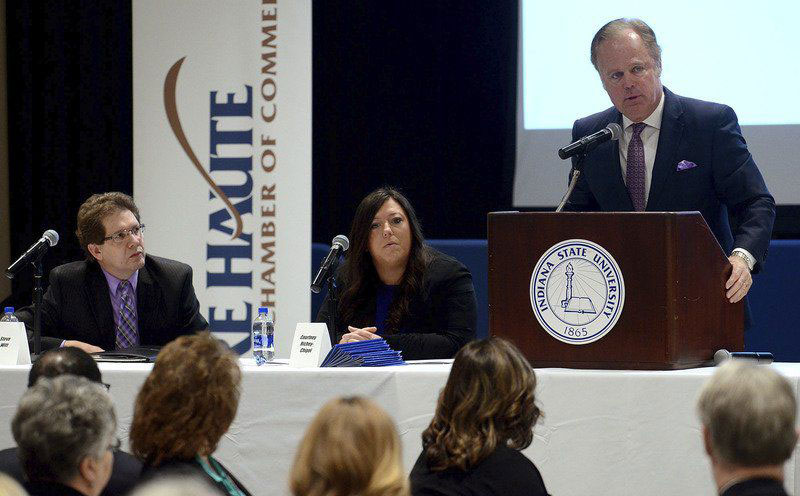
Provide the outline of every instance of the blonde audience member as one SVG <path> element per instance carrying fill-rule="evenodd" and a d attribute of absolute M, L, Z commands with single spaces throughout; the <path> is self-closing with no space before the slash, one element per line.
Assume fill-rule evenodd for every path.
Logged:
<path fill-rule="evenodd" d="M 318 413 L 307 430 L 300 444 L 290 476 L 290 486 L 293 496 L 408 496 L 408 483 L 402 466 L 400 441 L 393 422 L 386 412 L 370 400 L 358 397 L 348 397 L 328 401 Z"/>
<path fill-rule="evenodd" d="M 11 477 L 4 473 L 0 472 L 0 496 L 28 496 L 24 489 L 19 485 L 15 479 Z"/>

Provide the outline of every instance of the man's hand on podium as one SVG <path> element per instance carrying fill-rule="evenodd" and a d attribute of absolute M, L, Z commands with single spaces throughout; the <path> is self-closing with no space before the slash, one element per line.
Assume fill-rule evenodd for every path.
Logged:
<path fill-rule="evenodd" d="M 743 258 L 735 254 L 728 257 L 728 258 L 733 267 L 732 273 L 725 286 L 727 291 L 726 296 L 732 304 L 741 300 L 748 292 L 752 284 L 752 277 L 748 266 Z"/>
<path fill-rule="evenodd" d="M 63 343 L 63 346 L 69 346 L 79 348 L 88 353 L 93 353 L 105 351 L 101 348 L 81 341 L 73 340 L 68 340 Z"/>

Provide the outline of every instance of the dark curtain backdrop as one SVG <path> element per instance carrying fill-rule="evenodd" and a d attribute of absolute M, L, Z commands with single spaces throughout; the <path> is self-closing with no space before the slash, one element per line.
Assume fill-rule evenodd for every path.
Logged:
<path fill-rule="evenodd" d="M 490 2 L 393 2 L 387 1 L 315 2 L 313 16 L 313 85 L 314 241 L 329 242 L 334 235 L 348 232 L 351 218 L 361 197 L 382 184 L 396 185 L 407 194 L 421 219 L 427 238 L 486 238 L 486 212 L 511 206 L 515 141 L 517 37 L 517 0 Z"/>
<path fill-rule="evenodd" d="M 132 193 L 132 146 L 131 9 L 130 2 L 14 0 L 6 3 L 7 24 L 10 218 L 12 258 L 18 256 L 47 229 L 55 229 L 60 235 L 60 242 L 45 258 L 45 272 L 56 265 L 84 257 L 74 234 L 77 208 L 92 193 L 114 190 Z M 12 294 L 7 303 L 17 306 L 30 302 L 32 272 L 27 270 L 15 279 Z"/>
<path fill-rule="evenodd" d="M 399 2 L 367 1 L 313 2 L 313 240 L 327 242 L 336 234 L 347 231 L 357 203 L 367 192 L 383 184 L 397 185 L 412 199 L 429 237 L 485 238 L 487 211 L 511 205 L 514 147 L 517 2 Z M 46 257 L 45 269 L 83 257 L 74 233 L 77 208 L 91 193 L 116 190 L 132 193 L 132 106 L 131 5 L 129 1 L 90 0 L 72 1 L 15 0 L 7 2 L 11 238 L 12 257 L 20 254 L 49 227 L 61 234 L 59 245 Z M 17 305 L 30 302 L 31 276 L 28 271 L 14 281 L 14 294 L 5 303 Z"/>

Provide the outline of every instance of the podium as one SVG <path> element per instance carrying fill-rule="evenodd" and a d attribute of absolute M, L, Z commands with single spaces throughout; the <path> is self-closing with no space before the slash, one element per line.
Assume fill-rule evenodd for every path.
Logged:
<path fill-rule="evenodd" d="M 732 305 L 725 297 L 725 283 L 732 269 L 725 254 L 699 212 L 547 213 L 495 212 L 488 215 L 489 299 L 489 331 L 491 335 L 503 337 L 516 344 L 535 367 L 552 367 L 655 370 L 689 368 L 708 363 L 718 349 L 743 351 L 743 301 Z"/>

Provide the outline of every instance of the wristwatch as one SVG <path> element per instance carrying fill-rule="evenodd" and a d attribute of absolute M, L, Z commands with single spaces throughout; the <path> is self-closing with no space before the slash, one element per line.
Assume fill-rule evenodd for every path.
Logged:
<path fill-rule="evenodd" d="M 755 260 L 745 252 L 737 249 L 732 250 L 732 255 L 735 255 L 743 259 L 751 272 L 753 269 L 755 264 Z"/>

